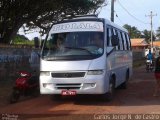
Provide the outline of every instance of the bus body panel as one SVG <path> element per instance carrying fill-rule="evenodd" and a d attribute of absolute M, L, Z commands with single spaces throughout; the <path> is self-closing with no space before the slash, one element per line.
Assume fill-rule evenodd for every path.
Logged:
<path fill-rule="evenodd" d="M 106 59 L 105 55 L 101 57 L 93 60 L 83 60 L 77 61 L 79 60 L 73 61 L 49 61 L 41 60 L 40 71 L 77 71 L 90 70 L 105 69 L 104 63 L 106 60 Z"/>
<path fill-rule="evenodd" d="M 89 77 L 89 75 L 84 77 L 85 78 L 67 78 L 63 79 L 59 78 L 59 79 L 57 78 L 53 79 L 53 78 L 49 76 L 47 77 L 42 77 L 41 75 L 40 80 L 41 80 L 40 85 L 41 94 L 61 94 L 61 91 L 64 90 L 74 90 L 78 93 L 76 94 L 102 94 L 106 92 L 104 85 L 105 75 L 104 73 L 104 75 L 100 75 L 95 77 L 95 76 L 90 75 Z M 44 87 L 43 83 L 50 83 Z M 59 88 L 56 87 L 60 86 L 59 87 Z M 73 88 L 75 89 L 72 89 Z"/>
<path fill-rule="evenodd" d="M 104 29 L 103 34 L 104 32 L 104 48 L 103 55 L 97 58 L 88 60 L 60 60 L 48 61 L 41 58 L 40 68 L 40 72 L 43 73 L 47 72 L 47 75 L 40 74 L 40 93 L 43 94 L 60 94 L 64 90 L 72 90 L 76 91 L 77 94 L 103 94 L 109 91 L 109 84 L 110 80 L 113 75 L 116 77 L 115 83 L 115 87 L 117 87 L 122 84 L 126 79 L 126 75 L 128 71 L 129 73 L 129 77 L 131 77 L 132 73 L 132 53 L 131 49 L 129 50 L 117 50 L 113 47 L 112 46 L 113 50 L 108 54 L 107 48 L 108 50 L 107 41 L 106 28 L 108 25 L 121 31 L 122 32 L 127 33 L 127 31 L 121 27 L 117 26 L 110 22 L 106 20 L 107 21 L 103 22 Z M 84 19 L 85 22 L 88 19 Z"/>
<path fill-rule="evenodd" d="M 106 62 L 107 60 L 107 70 L 110 74 L 110 76 L 113 74 L 115 74 L 116 78 L 116 87 L 117 87 L 124 82 L 125 82 L 125 81 L 127 70 L 129 70 L 129 74 L 130 76 L 128 77 L 131 77 L 132 73 L 132 59 L 131 61 L 132 57 L 132 53 L 128 51 L 115 51 L 108 56 Z"/>
<path fill-rule="evenodd" d="M 71 84 L 79 84 L 79 89 L 75 89 L 78 95 L 79 94 L 102 94 L 106 92 L 107 91 L 106 87 L 104 87 L 108 81 L 106 76 L 108 76 L 108 75 L 105 69 L 106 69 L 106 63 L 104 66 L 104 64 L 106 60 L 106 56 L 105 55 L 101 57 L 93 60 L 79 61 L 61 61 L 57 62 L 49 61 L 41 61 L 41 71 L 49 71 L 49 76 L 40 76 L 40 89 L 41 94 L 60 94 L 63 89 L 56 89 L 57 85 L 57 84 L 61 84 L 63 86 L 67 88 Z M 67 78 L 68 77 L 60 78 L 54 78 L 52 77 L 52 73 L 77 73 L 80 72 L 85 72 L 85 74 L 83 77 Z M 103 70 L 103 74 L 99 75 L 88 75 L 88 70 Z M 50 83 L 44 87 L 43 84 L 47 84 L 45 83 Z M 76 87 L 78 85 L 71 85 L 72 87 Z M 72 90 L 71 88 L 70 90 Z M 63 85 L 64 84 L 66 85 Z"/>

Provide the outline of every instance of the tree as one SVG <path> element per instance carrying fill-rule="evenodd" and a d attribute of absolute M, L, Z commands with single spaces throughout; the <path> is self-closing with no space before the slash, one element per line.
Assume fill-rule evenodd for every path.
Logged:
<path fill-rule="evenodd" d="M 138 27 L 133 26 L 133 27 L 127 24 L 126 23 L 123 27 L 128 30 L 129 34 L 131 38 L 141 38 L 141 32 L 136 28 Z"/>
<path fill-rule="evenodd" d="M 54 22 L 60 21 L 64 19 L 69 16 L 69 17 L 73 17 L 76 15 L 81 15 L 91 13 L 95 13 L 96 10 L 103 4 L 105 0 L 0 0 L 0 43 L 9 43 L 9 42 L 17 33 L 17 32 L 22 25 L 26 24 L 26 26 L 29 29 L 36 27 L 38 27 L 42 29 L 42 33 L 46 33 Z"/>
<path fill-rule="evenodd" d="M 128 30 L 128 31 L 130 35 L 131 31 L 132 27 L 130 25 L 126 24 L 123 26 L 123 27 Z"/>
<path fill-rule="evenodd" d="M 145 38 L 145 39 L 149 44 L 151 41 L 151 31 L 149 31 L 145 29 L 146 30 L 142 31 L 143 35 L 142 34 L 143 38 Z M 154 41 L 156 37 L 155 37 L 154 33 L 152 39 Z"/>
<path fill-rule="evenodd" d="M 23 35 L 21 35 L 17 34 L 15 38 L 14 36 L 14 39 L 13 39 L 15 43 L 18 42 L 30 41 L 29 40 L 29 39 Z"/>
<path fill-rule="evenodd" d="M 160 38 L 160 28 L 159 26 L 156 32 L 156 38 L 157 36 L 159 40 Z"/>

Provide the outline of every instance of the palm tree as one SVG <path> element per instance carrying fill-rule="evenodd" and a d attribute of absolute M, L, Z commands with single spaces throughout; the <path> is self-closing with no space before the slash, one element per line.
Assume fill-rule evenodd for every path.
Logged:
<path fill-rule="evenodd" d="M 141 36 L 141 32 L 136 28 L 138 27 L 133 26 L 133 27 L 127 24 L 126 23 L 123 27 L 128 30 L 129 34 L 131 38 L 141 38 L 142 34 Z"/>
<path fill-rule="evenodd" d="M 158 38 L 159 40 L 160 38 L 160 28 L 159 26 L 157 30 L 156 33 L 157 31 L 156 35 Z"/>
<path fill-rule="evenodd" d="M 151 31 L 144 29 L 146 30 L 142 31 L 143 35 L 143 39 L 144 37 L 145 39 L 149 44 L 151 41 Z M 155 41 L 156 37 L 153 33 L 152 40 Z"/>

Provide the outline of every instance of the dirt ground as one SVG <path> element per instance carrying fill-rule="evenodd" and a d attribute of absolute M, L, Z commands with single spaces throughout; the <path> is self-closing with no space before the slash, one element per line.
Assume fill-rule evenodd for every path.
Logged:
<path fill-rule="evenodd" d="M 137 68 L 134 69 L 132 79 L 129 81 L 128 88 L 124 90 L 125 89 L 117 89 L 116 91 L 115 98 L 111 102 L 103 101 L 98 97 L 100 96 L 84 96 L 66 97 L 56 101 L 52 100 L 50 96 L 48 95 L 42 95 L 36 98 L 22 98 L 18 103 L 14 104 L 9 104 L 6 100 L 9 96 L 9 92 L 12 88 L 6 88 L 6 91 L 3 85 L 0 86 L 0 95 L 4 94 L 2 95 L 4 96 L 0 96 L 0 112 L 4 118 L 9 115 L 11 117 L 16 117 L 23 120 L 23 119 L 36 120 L 43 120 L 43 119 L 47 120 L 54 119 L 55 117 L 56 120 L 63 119 L 99 119 L 96 115 L 100 115 L 98 114 L 104 115 L 109 115 L 108 118 L 105 116 L 105 120 L 106 119 L 110 120 L 115 119 L 119 120 L 120 119 L 126 120 L 128 119 L 124 119 L 123 116 L 112 116 L 117 114 L 121 115 L 125 114 L 129 115 L 142 114 L 158 114 L 159 116 L 155 116 L 154 115 L 155 119 L 160 119 L 160 101 L 160 97 L 153 97 L 153 94 L 155 86 L 155 81 L 154 74 L 151 72 L 146 72 L 144 66 Z M 142 119 L 151 119 L 150 116 L 146 118 L 146 116 L 139 116 L 141 117 L 145 117 Z M 131 119 L 138 119 L 135 116 Z M 102 119 L 104 116 L 101 116 Z M 5 96 L 4 92 L 6 92 Z"/>

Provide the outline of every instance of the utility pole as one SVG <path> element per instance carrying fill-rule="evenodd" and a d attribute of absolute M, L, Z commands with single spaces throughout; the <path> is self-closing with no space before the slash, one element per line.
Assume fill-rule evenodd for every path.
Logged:
<path fill-rule="evenodd" d="M 114 22 L 114 1 L 116 0 L 111 0 L 111 21 Z"/>
<path fill-rule="evenodd" d="M 152 22 L 153 16 L 157 16 L 157 14 L 153 14 L 152 10 L 150 13 L 150 15 L 146 15 L 146 17 L 150 17 L 151 21 L 150 23 L 151 27 L 151 49 L 153 53 L 153 23 Z"/>

